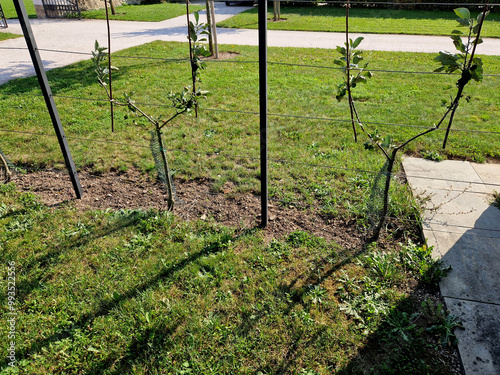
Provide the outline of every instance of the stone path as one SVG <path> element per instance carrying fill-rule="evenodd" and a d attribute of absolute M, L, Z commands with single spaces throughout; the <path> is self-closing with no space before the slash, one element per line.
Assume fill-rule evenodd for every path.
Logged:
<path fill-rule="evenodd" d="M 434 256 L 441 258 L 446 265 L 452 265 L 452 271 L 441 281 L 440 288 L 447 307 L 451 314 L 457 316 L 464 326 L 465 330 L 457 329 L 455 332 L 459 340 L 459 351 L 466 374 L 489 375 L 500 375 L 500 210 L 490 204 L 493 191 L 500 191 L 500 164 L 478 164 L 461 161 L 449 161 L 437 162 L 414 158 L 405 158 L 403 164 L 409 183 L 415 193 L 422 197 L 428 197 L 424 219 L 424 233 L 429 245 L 434 246 Z"/>

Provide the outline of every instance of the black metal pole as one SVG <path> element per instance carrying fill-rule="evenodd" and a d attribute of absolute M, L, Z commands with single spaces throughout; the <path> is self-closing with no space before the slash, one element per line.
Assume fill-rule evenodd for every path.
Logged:
<path fill-rule="evenodd" d="M 77 198 L 81 200 L 82 194 L 82 190 L 78 176 L 65 135 L 54 100 L 46 74 L 35 41 L 24 4 L 22 0 L 14 0 L 14 4 L 32 60 L 51 119 L 65 160 L 66 167 L 69 173 Z"/>
<path fill-rule="evenodd" d="M 259 0 L 258 7 L 259 47 L 259 86 L 260 114 L 260 157 L 261 179 L 261 227 L 266 227 L 268 223 L 268 143 L 267 139 L 268 111 L 268 101 L 267 88 L 268 84 L 267 73 L 267 0 Z"/>

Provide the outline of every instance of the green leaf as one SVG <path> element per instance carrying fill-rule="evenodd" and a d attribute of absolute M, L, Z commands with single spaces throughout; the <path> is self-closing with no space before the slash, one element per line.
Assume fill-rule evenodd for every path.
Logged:
<path fill-rule="evenodd" d="M 477 17 L 477 23 L 480 24 L 483 19 L 483 13 L 481 12 Z M 491 12 L 487 11 L 484 15 L 484 18 L 486 18 L 489 14 Z"/>
<path fill-rule="evenodd" d="M 343 55 L 345 56 L 346 54 L 346 49 L 343 47 L 337 46 L 336 48 L 337 52 L 338 52 Z"/>
<path fill-rule="evenodd" d="M 459 30 L 456 30 L 456 29 L 452 31 L 452 34 L 456 34 L 463 35 L 463 32 Z"/>
<path fill-rule="evenodd" d="M 384 139 L 383 143 L 382 144 L 383 147 L 387 147 L 386 148 L 391 146 L 392 140 L 390 136 L 388 134 Z"/>
<path fill-rule="evenodd" d="M 458 9 L 454 9 L 455 14 L 462 19 L 467 20 L 468 20 L 471 18 L 469 10 L 466 8 L 456 8 Z"/>
<path fill-rule="evenodd" d="M 352 48 L 357 48 L 357 46 L 361 43 L 364 38 L 365 37 L 358 37 L 352 44 Z"/>
<path fill-rule="evenodd" d="M 346 65 L 345 61 L 344 61 L 337 59 L 338 60 L 334 60 L 334 64 L 341 66 L 345 66 Z"/>
<path fill-rule="evenodd" d="M 452 40 L 453 38 L 453 42 L 457 50 L 464 53 L 466 52 L 466 48 L 462 41 L 461 37 L 457 35 L 450 36 Z"/>
<path fill-rule="evenodd" d="M 194 12 L 194 15 L 196 23 L 200 22 L 199 21 L 199 12 Z"/>
<path fill-rule="evenodd" d="M 465 27 L 469 27 L 470 23 L 470 19 L 463 19 L 459 18 L 458 20 L 457 18 L 457 21 L 460 25 Z"/>

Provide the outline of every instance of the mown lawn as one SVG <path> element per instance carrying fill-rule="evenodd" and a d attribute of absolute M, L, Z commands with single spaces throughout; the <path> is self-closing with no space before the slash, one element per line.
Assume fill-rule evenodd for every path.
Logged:
<path fill-rule="evenodd" d="M 357 144 L 353 140 L 347 103 L 335 100 L 336 87 L 341 81 L 340 70 L 330 69 L 335 53 L 328 50 L 270 48 L 269 78 L 269 125 L 270 195 L 281 201 L 320 205 L 329 215 L 344 212 L 363 217 L 368 205 L 363 194 L 370 194 L 371 179 L 383 168 L 384 160 L 379 151 L 366 151 L 363 137 Z M 179 178 L 211 178 L 216 192 L 228 181 L 235 183 L 238 192 L 259 192 L 258 68 L 256 47 L 220 46 L 239 55 L 233 60 L 207 61 L 208 68 L 203 73 L 202 87 L 211 93 L 201 104 L 199 119 L 189 116 L 178 117 L 164 132 L 172 169 Z M 116 108 L 116 133 L 110 133 L 110 112 L 102 90 L 96 82 L 90 61 L 48 72 L 58 107 L 76 165 L 80 168 L 90 166 L 95 171 L 134 167 L 153 174 L 155 166 L 149 148 L 151 128 L 143 118 L 138 118 L 123 107 Z M 355 98 L 360 116 L 368 131 L 384 137 L 389 134 L 397 144 L 438 122 L 455 90 L 456 77 L 443 74 L 422 74 L 438 67 L 431 54 L 366 51 L 365 60 L 370 61 L 374 76 L 367 84 L 356 87 Z M 483 83 L 470 82 L 465 94 L 468 100 L 464 100 L 457 113 L 447 149 L 441 150 L 444 131 L 437 131 L 410 144 L 405 152 L 436 158 L 463 158 L 480 162 L 500 156 L 497 119 L 500 99 L 498 87 L 499 57 L 484 57 L 485 73 L 498 76 L 486 76 Z M 0 147 L 14 163 L 26 166 L 63 166 L 63 160 L 35 77 L 13 81 L 0 87 L 0 109 L 6 116 L 1 128 L 9 136 L 1 138 Z M 134 98 L 149 114 L 166 117 L 173 112 L 166 96 L 171 90 L 177 91 L 191 82 L 188 61 L 147 60 L 115 57 L 112 63 L 121 69 L 114 74 L 114 93 L 117 98 L 135 91 Z M 155 42 L 122 52 L 123 56 L 143 56 L 169 58 L 187 57 L 187 44 Z M 391 203 L 391 216 L 411 216 L 414 209 L 407 199 L 404 185 L 393 184 L 396 192 Z M 289 67 L 281 62 L 299 64 Z M 36 134 L 15 133 L 20 130 Z"/>
<path fill-rule="evenodd" d="M 0 331 L 5 338 L 14 331 L 15 339 L 1 341 L 4 354 L 15 341 L 15 368 L 22 373 L 39 374 L 71 373 L 76 374 L 243 374 L 254 373 L 277 374 L 358 374 L 371 369 L 393 374 L 451 374 L 449 358 L 453 336 L 443 336 L 450 324 L 442 306 L 431 296 L 442 273 L 442 267 L 430 258 L 429 249 L 411 244 L 389 250 L 374 245 L 348 249 L 305 232 L 295 231 L 270 241 L 260 229 L 241 230 L 223 227 L 212 221 L 183 222 L 167 212 L 136 210 L 75 211 L 71 204 L 56 209 L 41 205 L 34 193 L 17 193 L 14 184 L 0 185 L 0 251 L 2 280 L 15 279 L 15 294 L 7 294 L 6 283 L 2 283 L 0 315 L 3 321 L 14 318 L 16 322 L 2 325 Z M 0 362 L 3 373 L 11 373 L 8 360 L 5 355 Z"/>
<path fill-rule="evenodd" d="M 109 15 L 109 19 L 116 20 L 151 22 L 158 22 L 177 17 L 186 14 L 186 5 L 181 3 L 162 3 L 158 4 L 136 5 L 126 5 L 116 6 L 115 9 L 116 14 L 112 15 L 110 10 L 108 10 Z M 91 19 L 106 19 L 105 9 L 99 9 L 97 10 L 91 10 L 82 12 L 82 18 Z M 190 5 L 190 12 L 206 9 L 204 5 Z"/>
<path fill-rule="evenodd" d="M 17 358 L 20 370 L 37 374 L 68 373 L 144 374 L 171 373 L 225 374 L 246 373 L 358 374 L 362 372 L 450 374 L 450 353 L 441 350 L 442 333 L 453 323 L 431 295 L 444 272 L 425 247 L 411 244 L 420 209 L 407 188 L 400 180 L 392 182 L 391 229 L 380 244 L 346 247 L 299 230 L 271 239 L 261 229 L 224 228 L 213 220 L 184 222 L 169 213 L 150 210 L 77 210 L 70 204 L 58 208 L 43 206 L 33 193 L 18 193 L 14 184 L 0 186 L 0 252 L 3 264 L 1 277 L 5 281 L 11 261 L 16 274 Z M 355 223 L 361 239 L 371 226 L 381 197 L 373 182 L 384 162 L 380 154 L 354 142 L 346 102 L 338 103 L 334 96 L 342 75 L 334 68 L 335 51 L 294 48 L 269 48 L 269 113 L 270 194 L 276 204 L 319 210 L 325 217 Z M 168 156 L 177 179 L 208 178 L 215 193 L 229 180 L 239 193 L 260 193 L 257 47 L 221 45 L 221 50 L 237 54 L 230 60 L 208 61 L 200 85 L 211 93 L 201 104 L 200 117 L 180 116 L 164 132 Z M 151 127 L 122 106 L 116 109 L 116 133 L 110 133 L 109 104 L 96 81 L 93 65 L 87 61 L 47 72 L 77 168 L 97 171 L 137 169 L 155 175 L 155 165 L 149 149 Z M 438 66 L 430 54 L 367 51 L 364 55 L 376 75 L 366 84 L 356 88 L 355 97 L 361 117 L 369 129 L 401 141 L 438 121 L 445 109 L 442 102 L 454 94 L 457 76 L 428 74 Z M 115 97 L 134 92 L 135 103 L 152 115 L 166 117 L 173 113 L 166 95 L 190 83 L 190 68 L 187 58 L 187 43 L 154 42 L 118 53 L 113 57 Z M 21 169 L 63 167 L 62 157 L 35 78 L 25 78 L 0 86 L 0 110 L 4 116 L 0 149 Z M 498 76 L 486 76 L 483 83 L 467 86 L 468 100 L 460 107 L 447 151 L 440 150 L 443 132 L 437 132 L 409 146 L 408 152 L 481 160 L 498 157 Z M 484 57 L 485 74 L 500 75 L 499 57 Z M 1 310 L 5 321 L 8 310 L 6 287 Z M 166 58 L 175 60 L 149 60 L 145 57 Z M 4 353 L 10 343 L 2 342 Z"/>
<path fill-rule="evenodd" d="M 349 27 L 351 33 L 411 34 L 420 35 L 450 35 L 451 30 L 457 27 L 456 16 L 453 11 L 425 11 L 409 10 L 352 8 L 350 12 Z M 283 20 L 276 22 L 272 21 L 273 17 L 272 7 L 269 7 L 268 20 L 268 29 L 275 30 L 315 31 L 336 32 L 345 32 L 345 8 L 319 6 L 313 7 L 293 7 L 281 6 L 281 15 Z M 219 27 L 256 29 L 258 27 L 257 16 L 258 8 L 255 7 L 218 23 Z M 492 13 L 485 20 L 483 37 L 500 37 L 500 13 Z"/>
<path fill-rule="evenodd" d="M 2 0 L 2 3 L 1 3 L 4 14 L 7 19 L 9 19 L 18 18 L 17 13 L 15 9 L 13 0 Z M 37 18 L 36 13 L 33 2 L 31 1 L 24 1 L 24 4 L 26 8 L 29 18 Z"/>
<path fill-rule="evenodd" d="M 22 37 L 22 35 L 14 34 L 2 31 L 0 33 L 0 41 L 15 38 Z"/>

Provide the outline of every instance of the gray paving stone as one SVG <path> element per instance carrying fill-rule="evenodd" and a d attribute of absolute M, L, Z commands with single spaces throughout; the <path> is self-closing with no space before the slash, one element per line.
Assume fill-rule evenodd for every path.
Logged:
<path fill-rule="evenodd" d="M 449 298 L 445 298 L 446 305 L 451 314 L 455 315 L 462 323 L 465 329 L 456 329 L 455 333 L 459 341 L 459 350 L 464 370 L 467 375 L 471 374 L 484 375 L 500 375 L 500 306 L 496 305 L 466 301 L 458 299 Z"/>
<path fill-rule="evenodd" d="M 452 269 L 446 278 L 442 279 L 440 286 L 442 295 L 448 297 L 492 303 L 500 304 L 500 240 L 496 238 L 487 237 L 470 233 L 468 232 L 462 235 L 452 234 L 444 232 L 440 234 L 438 241 L 438 251 L 445 265 L 452 265 Z"/>
<path fill-rule="evenodd" d="M 446 161 L 438 163 L 426 160 L 413 158 L 404 158 L 403 165 L 410 185 L 415 194 L 426 199 L 423 223 L 424 234 L 429 246 L 434 246 L 433 255 L 442 259 L 444 263 L 453 267 L 449 275 L 441 281 L 440 287 L 448 309 L 462 321 L 465 329 L 455 331 L 459 341 L 458 347 L 466 375 L 500 375 L 500 210 L 490 204 L 491 194 L 495 189 L 499 191 L 500 175 L 500 164 L 476 164 L 460 161 Z"/>

